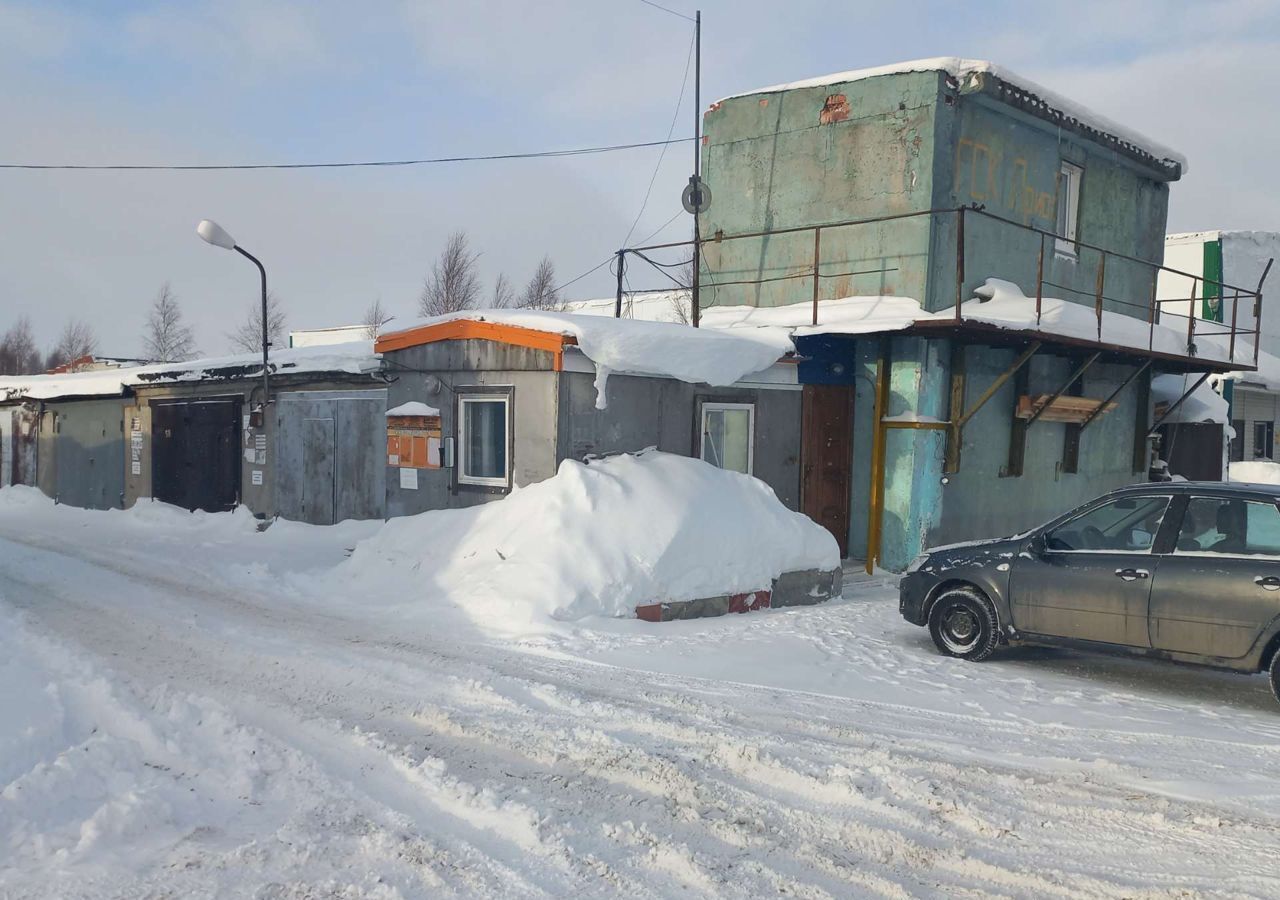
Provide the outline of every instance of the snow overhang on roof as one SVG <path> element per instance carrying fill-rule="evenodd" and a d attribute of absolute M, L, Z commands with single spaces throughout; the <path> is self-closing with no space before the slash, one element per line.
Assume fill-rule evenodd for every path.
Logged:
<path fill-rule="evenodd" d="M 259 377 L 262 371 L 261 356 L 256 353 L 218 358 L 63 374 L 0 377 L 0 401 L 49 400 L 73 397 L 101 397 L 124 396 L 129 390 L 145 386 L 218 381 Z M 270 375 L 279 376 L 372 375 L 380 371 L 381 363 L 373 348 L 373 342 L 368 340 L 340 344 L 274 350 L 269 354 Z"/>
<path fill-rule="evenodd" d="M 562 370 L 565 351 L 575 348 L 596 366 L 597 406 L 603 408 L 607 378 L 612 373 L 672 378 L 690 383 L 726 386 L 769 368 L 794 350 L 789 335 L 777 329 L 734 333 L 713 329 L 696 329 L 683 324 L 610 318 L 602 316 L 527 310 L 470 311 L 432 318 L 380 336 L 374 347 L 383 354 L 445 340 L 480 339 L 552 352 L 554 370 Z"/>
<path fill-rule="evenodd" d="M 1161 172 L 1170 180 L 1176 180 L 1188 171 L 1187 158 L 1176 151 L 1083 106 L 989 61 L 951 57 L 936 57 L 843 72 L 743 92 L 721 99 L 717 104 L 740 97 L 853 82 L 875 77 L 912 72 L 944 72 L 953 80 L 962 93 L 986 93 L 1007 104 L 1070 131 L 1080 133 L 1092 140 L 1153 167 Z"/>

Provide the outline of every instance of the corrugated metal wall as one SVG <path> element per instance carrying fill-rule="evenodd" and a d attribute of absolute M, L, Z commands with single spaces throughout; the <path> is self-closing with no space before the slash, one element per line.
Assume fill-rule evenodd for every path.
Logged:
<path fill-rule="evenodd" d="M 284 392 L 275 396 L 276 418 L 275 461 L 276 513 L 284 518 L 316 524 L 330 524 L 347 519 L 376 519 L 384 517 L 387 390 Z"/>

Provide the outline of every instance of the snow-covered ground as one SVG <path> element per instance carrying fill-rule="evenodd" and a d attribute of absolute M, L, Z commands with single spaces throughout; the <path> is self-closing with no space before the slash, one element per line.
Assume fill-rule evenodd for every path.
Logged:
<path fill-rule="evenodd" d="M 150 503 L 124 514 L 55 507 L 32 491 L 4 489 L 0 508 L 0 897 L 764 896 L 1269 897 L 1280 895 L 1280 711 L 1262 678 L 1032 648 L 1005 652 L 980 666 L 938 657 L 925 632 L 900 621 L 890 584 L 851 585 L 844 599 L 824 606 L 658 625 L 593 617 L 512 637 L 456 617 L 409 616 L 374 597 L 362 610 L 350 581 L 331 576 L 377 522 L 322 528 L 279 522 L 261 534 L 247 515 L 193 516 Z"/>

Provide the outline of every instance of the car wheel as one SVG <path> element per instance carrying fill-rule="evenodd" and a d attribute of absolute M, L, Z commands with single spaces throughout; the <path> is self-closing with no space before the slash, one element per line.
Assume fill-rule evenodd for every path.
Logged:
<path fill-rule="evenodd" d="M 1269 679 L 1271 688 L 1276 699 L 1280 702 L 1280 648 L 1273 655 L 1269 669 Z"/>
<path fill-rule="evenodd" d="M 995 613 L 988 599 L 974 587 L 958 586 L 946 590 L 935 600 L 930 613 L 929 623 L 930 633 L 939 650 L 945 655 L 972 661 L 982 661 L 989 657 L 997 647 L 999 639 L 998 625 Z"/>

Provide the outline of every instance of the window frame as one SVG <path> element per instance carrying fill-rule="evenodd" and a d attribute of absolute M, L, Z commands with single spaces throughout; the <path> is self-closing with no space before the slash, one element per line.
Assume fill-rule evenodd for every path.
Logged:
<path fill-rule="evenodd" d="M 698 459 L 727 471 L 737 471 L 708 461 L 705 456 L 707 437 L 707 413 L 717 411 L 739 410 L 744 409 L 748 411 L 748 422 L 747 475 L 754 475 L 754 456 L 756 409 L 755 401 L 734 401 L 702 400 L 699 405 L 698 424 Z"/>
<path fill-rule="evenodd" d="M 490 489 L 509 490 L 512 476 L 514 444 L 512 430 L 512 409 L 513 399 L 511 390 L 506 388 L 496 389 L 470 386 L 456 390 L 457 428 L 458 444 L 455 462 L 455 479 L 459 486 Z M 466 405 L 472 403 L 501 403 L 504 411 L 505 444 L 504 451 L 504 474 L 500 477 L 470 475 L 466 472 L 469 441 L 467 427 Z"/>
<path fill-rule="evenodd" d="M 1174 495 L 1170 493 L 1153 493 L 1133 496 L 1116 497 L 1090 506 L 1086 509 L 1052 524 L 1041 531 L 1039 537 L 1046 553 L 1079 555 L 1084 554 L 1113 554 L 1143 556 L 1158 555 L 1157 547 L 1161 545 L 1161 537 L 1169 531 L 1171 512 L 1174 508 Z M 1072 549 L 1053 548 L 1048 545 L 1049 538 L 1057 531 L 1105 506 L 1131 499 L 1139 503 L 1149 500 L 1164 499 L 1166 504 L 1157 533 L 1153 535 L 1151 545 L 1145 550 L 1112 549 L 1106 548 Z M 1178 526 L 1180 530 L 1182 520 L 1181 511 L 1178 511 Z"/>
<path fill-rule="evenodd" d="M 1273 420 L 1253 420 L 1251 424 L 1253 433 L 1252 459 L 1274 460 L 1274 428 L 1275 424 Z M 1263 432 L 1265 452 L 1260 452 L 1258 434 L 1260 427 Z"/>
<path fill-rule="evenodd" d="M 1073 260 L 1078 258 L 1079 209 L 1084 169 L 1082 165 L 1066 160 L 1061 160 L 1059 171 L 1059 185 L 1058 198 L 1059 208 L 1055 212 L 1055 228 L 1059 236 L 1055 241 L 1055 254 Z"/>

